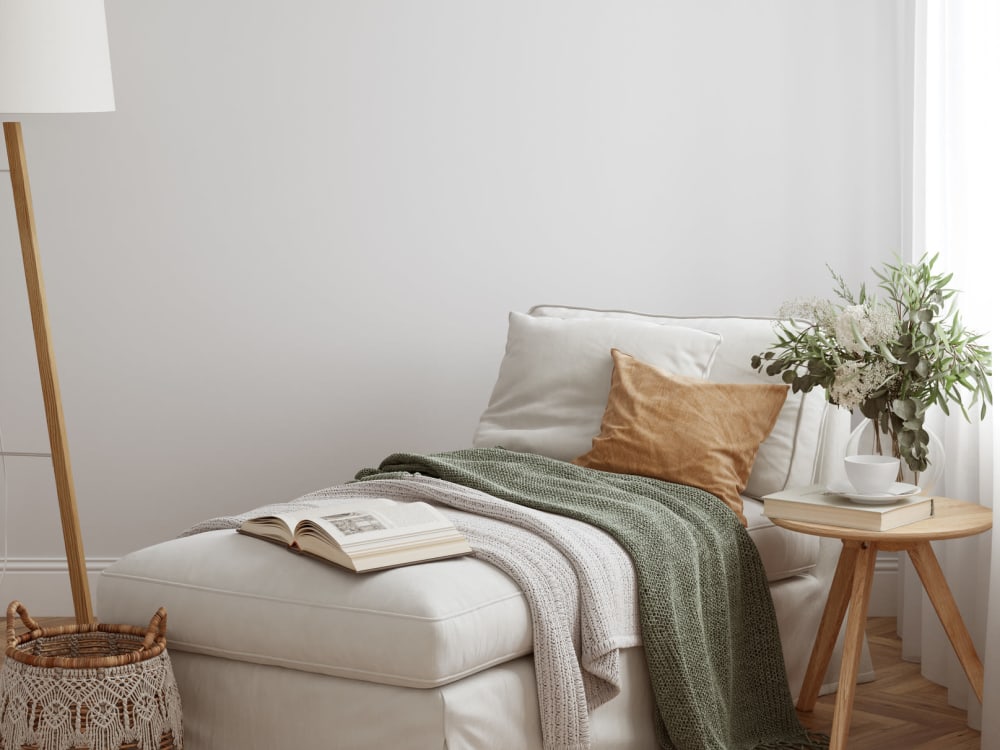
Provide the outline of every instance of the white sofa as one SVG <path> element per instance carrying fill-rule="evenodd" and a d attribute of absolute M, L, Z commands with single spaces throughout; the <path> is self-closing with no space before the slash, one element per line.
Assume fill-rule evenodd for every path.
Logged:
<path fill-rule="evenodd" d="M 128 555 L 104 571 L 97 593 L 97 615 L 105 622 L 140 622 L 162 604 L 169 612 L 169 649 L 184 704 L 185 745 L 188 750 L 295 747 L 335 748 L 542 748 L 530 616 L 522 591 L 503 572 L 473 557 L 399 568 L 360 577 L 229 531 L 212 531 L 169 541 Z M 777 616 L 792 696 L 798 693 L 840 546 L 776 528 L 762 514 L 758 496 L 785 486 L 830 480 L 838 476 L 848 431 L 848 415 L 832 408 L 819 393 L 790 395 L 771 435 L 761 448 L 743 501 L 749 531 L 761 554 Z M 752 382 L 762 377 L 749 367 L 750 357 L 770 345 L 772 330 L 769 320 L 740 318 L 677 318 L 543 306 L 517 318 L 528 329 L 560 327 L 559 321 L 621 321 L 624 328 L 656 325 L 713 332 L 722 336 L 706 375 L 717 382 Z M 653 748 L 652 703 L 641 645 L 622 651 L 623 692 L 591 715 L 593 748 Z M 513 437 L 502 397 L 504 372 L 520 343 L 510 339 L 496 390 L 475 437 L 478 446 Z M 860 669 L 864 678 L 871 669 L 866 655 Z M 836 656 L 828 674 L 837 675 Z"/>

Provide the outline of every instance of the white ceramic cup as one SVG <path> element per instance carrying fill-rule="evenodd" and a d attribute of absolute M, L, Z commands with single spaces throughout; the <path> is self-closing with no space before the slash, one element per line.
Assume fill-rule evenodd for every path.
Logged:
<path fill-rule="evenodd" d="M 851 484 L 859 494 L 870 495 L 877 495 L 887 493 L 891 486 L 896 482 L 899 468 L 899 459 L 890 456 L 872 455 L 851 455 L 844 459 L 847 476 Z"/>

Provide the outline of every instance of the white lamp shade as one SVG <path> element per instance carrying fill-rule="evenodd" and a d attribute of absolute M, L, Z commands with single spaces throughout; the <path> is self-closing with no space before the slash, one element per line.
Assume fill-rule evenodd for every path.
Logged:
<path fill-rule="evenodd" d="M 89 112 L 111 111 L 115 109 L 104 0 L 0 0 L 0 113 L 11 114 Z"/>

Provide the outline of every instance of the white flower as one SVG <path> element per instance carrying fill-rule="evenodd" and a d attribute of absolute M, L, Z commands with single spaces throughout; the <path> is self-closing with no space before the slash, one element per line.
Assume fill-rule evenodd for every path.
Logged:
<path fill-rule="evenodd" d="M 866 335 L 866 339 L 871 346 L 889 342 L 895 340 L 899 323 L 898 317 L 890 305 L 882 303 L 871 306 L 869 314 L 870 327 Z"/>
<path fill-rule="evenodd" d="M 800 297 L 785 302 L 779 309 L 779 318 L 798 319 L 818 323 L 822 326 L 828 326 L 836 316 L 836 307 L 829 301 L 816 298 L 804 298 Z"/>
<path fill-rule="evenodd" d="M 848 360 L 837 367 L 829 393 L 831 400 L 842 407 L 852 410 L 862 404 L 873 394 L 890 383 L 897 376 L 892 367 L 885 361 L 880 359 L 870 362 L 859 360 Z"/>
<path fill-rule="evenodd" d="M 833 324 L 832 329 L 837 342 L 846 351 L 859 355 L 891 340 L 894 336 L 897 322 L 890 308 L 886 305 L 875 305 L 865 304 L 845 307 L 837 317 Z"/>

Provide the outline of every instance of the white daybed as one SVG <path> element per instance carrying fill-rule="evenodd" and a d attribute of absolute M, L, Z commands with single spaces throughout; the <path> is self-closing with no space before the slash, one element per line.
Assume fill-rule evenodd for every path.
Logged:
<path fill-rule="evenodd" d="M 97 595 L 97 616 L 105 622 L 138 622 L 161 605 L 170 613 L 169 650 L 184 705 L 185 745 L 188 750 L 235 748 L 371 748 L 528 749 L 543 748 L 529 606 L 513 578 L 482 559 L 469 557 L 406 567 L 359 576 L 224 529 L 177 538 L 126 556 L 103 572 Z M 659 366 L 699 369 L 714 382 L 762 382 L 749 365 L 750 357 L 771 345 L 770 320 L 738 318 L 676 318 L 547 306 L 512 315 L 507 348 L 494 395 L 476 434 L 476 445 L 554 453 L 576 450 L 580 429 L 586 442 L 600 426 L 584 402 L 594 394 L 550 379 L 561 363 L 589 378 L 588 360 L 608 352 L 608 343 Z M 839 470 L 848 431 L 847 415 L 831 407 L 817 394 L 789 394 L 771 434 L 759 450 L 743 502 L 748 530 L 761 555 L 775 609 L 791 694 L 798 693 L 840 546 L 779 529 L 762 516 L 759 496 L 786 486 L 831 479 Z M 593 748 L 656 748 L 652 716 L 654 711 L 642 645 L 623 636 L 619 664 L 622 692 L 590 714 L 589 737 Z M 691 330 L 718 333 L 707 360 L 698 350 L 684 363 L 663 347 Z M 538 419 L 561 421 L 555 433 Z M 865 655 L 860 673 L 871 672 Z"/>

